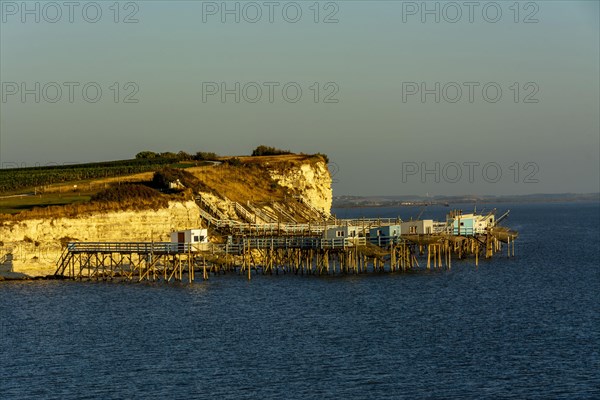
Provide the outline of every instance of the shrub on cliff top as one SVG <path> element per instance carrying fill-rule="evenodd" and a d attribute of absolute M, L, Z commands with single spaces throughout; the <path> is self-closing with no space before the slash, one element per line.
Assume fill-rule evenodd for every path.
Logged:
<path fill-rule="evenodd" d="M 91 200 L 98 202 L 126 202 L 131 200 L 142 201 L 152 201 L 161 196 L 161 194 L 155 190 L 147 186 L 138 184 L 124 184 L 111 187 L 100 192 L 92 196 Z"/>
<path fill-rule="evenodd" d="M 242 161 L 238 158 L 236 157 L 232 157 L 234 158 L 227 159 L 225 162 L 226 164 L 231 166 L 238 167 L 244 165 Z"/>
<path fill-rule="evenodd" d="M 137 153 L 135 157 L 137 159 L 152 159 L 159 158 L 159 154 L 155 152 L 149 151 L 143 151 L 138 153 Z"/>
<path fill-rule="evenodd" d="M 199 180 L 195 176 L 188 172 L 184 170 L 173 168 L 166 167 L 155 172 L 153 178 L 152 182 L 154 187 L 161 189 L 169 189 L 170 184 L 179 181 L 184 187 L 189 188 L 197 188 L 200 184 Z"/>
<path fill-rule="evenodd" d="M 257 147 L 256 148 L 252 153 L 252 156 L 262 156 L 279 155 L 290 154 L 292 153 L 288 150 L 283 150 L 268 146 L 261 145 Z"/>
<path fill-rule="evenodd" d="M 181 161 L 190 160 L 194 157 L 188 153 L 184 151 L 179 151 L 178 153 L 168 152 L 163 152 L 159 153 L 151 151 L 142 151 L 137 153 L 135 157 L 137 159 L 164 159 L 177 161 Z"/>
<path fill-rule="evenodd" d="M 193 158 L 194 160 L 203 161 L 212 161 L 217 160 L 218 156 L 219 157 L 216 153 L 212 152 L 206 152 L 198 151 Z"/>

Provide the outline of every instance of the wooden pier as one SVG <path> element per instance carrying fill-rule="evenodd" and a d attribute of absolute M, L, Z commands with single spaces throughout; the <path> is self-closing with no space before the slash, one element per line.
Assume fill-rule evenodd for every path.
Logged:
<path fill-rule="evenodd" d="M 182 281 L 185 274 L 190 281 L 194 281 L 193 247 L 184 243 L 123 242 L 74 242 L 67 244 L 58 262 L 58 267 L 55 274 L 79 280 L 84 279 L 113 279 L 117 277 L 129 280 L 156 280 L 161 279 L 165 281 L 177 280 Z"/>
<path fill-rule="evenodd" d="M 229 238 L 225 244 L 206 243 L 201 247 L 188 243 L 140 242 L 134 243 L 75 242 L 67 244 L 57 264 L 56 275 L 76 279 L 105 280 L 122 279 L 130 281 L 195 281 L 196 272 L 201 272 L 203 280 L 211 274 L 237 272 L 251 279 L 253 274 L 270 274 L 289 273 L 305 275 L 357 274 L 406 271 L 420 268 L 419 259 L 426 269 L 452 268 L 452 260 L 473 257 L 477 267 L 480 257 L 489 258 L 501 251 L 503 242 L 507 244 L 507 256 L 514 256 L 514 244 L 518 233 L 497 225 L 509 212 L 494 220 L 495 210 L 485 215 L 463 214 L 461 210 L 452 210 L 444 223 L 428 220 L 404 221 L 398 218 L 340 219 L 324 215 L 303 198 L 295 199 L 320 219 L 311 222 L 299 223 L 290 215 L 283 222 L 271 211 L 263 210 L 257 205 L 229 202 L 243 221 L 227 219 L 215 204 L 199 196 L 196 199 L 204 223 L 222 238 Z M 387 226 L 388 231 L 396 230 L 394 236 L 379 236 Z M 399 232 L 400 224 L 407 225 L 415 231 Z M 286 211 L 273 203 L 273 210 L 280 209 L 279 214 L 284 215 Z M 375 231 L 377 237 L 369 237 Z"/>
<path fill-rule="evenodd" d="M 480 257 L 489 258 L 500 251 L 504 242 L 507 246 L 507 256 L 514 256 L 515 232 L 508 231 L 496 232 L 491 231 L 483 235 L 460 236 L 442 233 L 383 238 L 383 246 L 370 243 L 366 237 L 340 238 L 327 239 L 322 237 L 282 235 L 270 236 L 237 236 L 234 241 L 224 244 L 210 244 L 201 251 L 188 243 L 137 242 L 131 243 L 109 242 L 75 242 L 67 244 L 57 264 L 56 275 L 78 280 L 111 280 L 118 279 L 130 281 L 182 281 L 195 282 L 197 272 L 206 280 L 211 275 L 233 272 L 252 278 L 253 274 L 276 274 L 321 275 L 401 272 L 420 268 L 419 259 L 429 269 L 451 268 L 453 259 L 473 257 L 477 267 Z"/>

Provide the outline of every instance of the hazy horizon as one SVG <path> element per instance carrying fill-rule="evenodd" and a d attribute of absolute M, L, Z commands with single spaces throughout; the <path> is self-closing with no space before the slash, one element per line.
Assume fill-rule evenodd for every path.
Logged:
<path fill-rule="evenodd" d="M 101 16 L 91 2 L 80 2 L 80 7 L 70 11 L 62 2 L 27 2 L 29 10 L 22 10 L 22 2 L 0 1 L 0 77 L 2 93 L 0 104 L 0 166 L 60 164 L 132 158 L 138 151 L 211 151 L 225 155 L 242 155 L 263 144 L 305 153 L 324 153 L 330 156 L 334 195 L 512 195 L 542 193 L 600 193 L 600 7 L 596 1 L 476 2 L 471 10 L 460 2 L 429 2 L 423 11 L 422 2 L 360 1 L 281 2 L 272 10 L 262 2 L 164 2 L 99 2 Z"/>

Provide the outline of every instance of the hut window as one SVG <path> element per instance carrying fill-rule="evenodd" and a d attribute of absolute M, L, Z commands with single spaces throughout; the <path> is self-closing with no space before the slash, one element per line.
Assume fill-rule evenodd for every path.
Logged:
<path fill-rule="evenodd" d="M 336 231 L 336 236 L 339 237 L 343 237 L 344 235 L 344 231 L 340 230 Z"/>
<path fill-rule="evenodd" d="M 199 242 L 200 241 L 199 236 L 195 235 L 193 238 L 194 243 L 195 242 Z"/>

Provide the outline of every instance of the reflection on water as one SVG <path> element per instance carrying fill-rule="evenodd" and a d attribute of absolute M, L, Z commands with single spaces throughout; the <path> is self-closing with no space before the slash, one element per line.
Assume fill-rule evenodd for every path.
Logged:
<path fill-rule="evenodd" d="M 265 398 L 269 399 L 376 398 L 470 398 L 493 397 L 531 398 L 598 398 L 600 303 L 598 299 L 598 205 L 544 205 L 515 205 L 507 224 L 521 231 L 515 260 L 500 256 L 474 267 L 472 260 L 454 262 L 452 271 L 423 271 L 395 274 L 329 277 L 282 275 L 257 277 L 250 282 L 235 274 L 218 276 L 195 284 L 112 283 L 45 281 L 0 283 L 0 399 L 35 398 Z"/>

